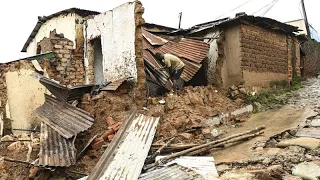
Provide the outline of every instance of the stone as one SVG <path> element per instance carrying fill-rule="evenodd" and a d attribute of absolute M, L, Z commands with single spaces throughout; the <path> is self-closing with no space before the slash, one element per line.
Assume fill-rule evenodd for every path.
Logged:
<path fill-rule="evenodd" d="M 91 158 L 97 158 L 98 157 L 98 153 L 97 150 L 89 150 L 87 153 L 87 155 Z"/>
<path fill-rule="evenodd" d="M 283 178 L 283 180 L 303 180 L 301 177 L 297 176 L 289 175 L 285 175 Z"/>
<path fill-rule="evenodd" d="M 107 130 L 102 136 L 103 140 L 106 141 L 108 140 L 108 136 L 114 134 L 114 131 L 111 129 Z"/>
<path fill-rule="evenodd" d="M 239 98 L 238 97 L 235 101 L 236 104 L 238 105 L 242 105 L 244 102 L 245 101 Z"/>
<path fill-rule="evenodd" d="M 230 166 L 226 165 L 227 164 L 223 164 L 218 166 L 216 167 L 218 168 L 216 168 L 218 172 L 218 173 L 222 173 L 231 169 Z"/>
<path fill-rule="evenodd" d="M 210 139 L 213 138 L 212 133 L 211 135 L 211 130 L 208 128 L 203 128 L 202 131 L 202 133 L 206 139 Z"/>
<path fill-rule="evenodd" d="M 290 146 L 298 146 L 303 147 L 307 149 L 312 150 L 316 149 L 320 147 L 320 139 L 311 138 L 305 137 L 302 137 L 298 138 L 286 140 L 283 140 L 277 144 L 276 145 L 277 147 L 284 148 Z"/>
<path fill-rule="evenodd" d="M 288 139 L 292 138 L 291 134 L 287 133 L 289 132 L 285 132 L 281 135 L 282 137 L 282 139 Z"/>
<path fill-rule="evenodd" d="M 15 139 L 9 135 L 5 135 L 5 136 L 1 138 L 1 141 L 12 141 Z"/>
<path fill-rule="evenodd" d="M 23 142 L 22 144 L 19 140 L 18 142 L 15 142 L 11 144 L 7 147 L 7 150 L 12 151 L 21 149 L 23 146 Z"/>
<path fill-rule="evenodd" d="M 261 112 L 262 108 L 262 105 L 258 102 L 254 102 L 253 105 L 255 108 L 256 113 L 257 112 Z"/>
<path fill-rule="evenodd" d="M 292 173 L 293 175 L 302 177 L 303 179 L 314 180 L 318 180 L 318 177 L 320 177 L 320 167 L 319 165 L 312 162 L 304 162 L 297 165 L 292 168 Z"/>
<path fill-rule="evenodd" d="M 237 90 L 233 91 L 231 93 L 232 98 L 233 97 L 237 97 L 235 96 L 239 95 L 239 91 Z"/>
<path fill-rule="evenodd" d="M 112 141 L 115 135 L 113 134 L 112 134 L 108 136 L 108 140 L 111 141 Z"/>
<path fill-rule="evenodd" d="M 229 88 L 233 91 L 238 90 L 238 88 L 234 85 L 233 85 Z"/>
<path fill-rule="evenodd" d="M 191 140 L 193 137 L 194 136 L 190 133 L 181 133 L 180 132 L 179 137 L 181 137 L 186 140 Z"/>
<path fill-rule="evenodd" d="M 247 94 L 247 92 L 245 88 L 240 88 L 239 91 L 241 94 Z"/>

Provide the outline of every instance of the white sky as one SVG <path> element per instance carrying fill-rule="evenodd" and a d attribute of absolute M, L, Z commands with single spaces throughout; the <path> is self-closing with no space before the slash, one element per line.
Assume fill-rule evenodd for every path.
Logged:
<path fill-rule="evenodd" d="M 27 1 L 23 0 L 11 0 L 9 1 L 1 1 L 0 3 L 2 22 L 0 30 L 0 36 L 1 40 L 0 49 L 1 54 L 0 58 L 0 62 L 6 62 L 26 57 L 26 54 L 20 52 L 24 44 L 37 22 L 37 17 L 45 15 L 47 16 L 56 12 L 73 7 L 103 12 L 111 9 L 128 1 L 129 0 L 31 0 Z M 145 10 L 144 17 L 147 22 L 169 26 L 177 28 L 178 24 L 178 16 L 179 12 L 183 12 L 182 19 L 182 28 L 187 28 L 200 23 L 214 20 L 219 16 L 250 0 L 141 0 Z M 302 18 L 299 9 L 301 9 L 300 0 L 279 0 L 270 11 L 264 17 L 269 17 L 283 22 Z M 305 0 L 306 9 L 309 22 L 320 33 L 320 24 L 317 11 L 320 10 L 320 0 Z M 248 14 L 252 14 L 273 1 L 274 0 L 251 0 L 250 2 L 235 11 L 231 12 L 220 18 L 231 16 L 238 12 L 245 12 Z M 254 15 L 261 15 L 262 11 Z"/>

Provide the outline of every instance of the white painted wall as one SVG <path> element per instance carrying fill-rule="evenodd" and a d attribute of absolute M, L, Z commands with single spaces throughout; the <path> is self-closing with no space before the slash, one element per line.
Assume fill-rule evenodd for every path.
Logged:
<path fill-rule="evenodd" d="M 75 13 L 70 13 L 66 15 L 61 15 L 53 18 L 45 22 L 40 28 L 37 34 L 27 48 L 27 56 L 31 56 L 36 55 L 37 45 L 37 43 L 41 41 L 42 39 L 46 37 L 48 38 L 50 35 L 50 31 L 52 31 L 56 29 L 57 34 L 63 33 L 64 37 L 74 42 L 74 47 L 75 45 L 76 32 L 75 27 L 75 18 L 78 17 Z"/>
<path fill-rule="evenodd" d="M 39 80 L 31 76 L 35 72 L 27 69 L 20 69 L 19 71 L 7 72 L 6 75 L 6 80 L 8 100 L 7 102 L 6 111 L 7 117 L 12 120 L 12 129 L 30 129 L 34 125 L 39 125 L 39 123 L 34 112 L 35 109 L 40 106 L 44 103 L 44 93 L 46 92 L 46 88 L 41 84 L 40 84 Z M 22 132 L 13 132 L 18 134 Z"/>
<path fill-rule="evenodd" d="M 214 31 L 216 32 L 211 32 L 204 36 L 204 38 L 208 38 L 204 40 L 204 41 L 210 44 L 209 52 L 207 56 L 208 60 L 208 64 L 207 75 L 208 84 L 212 84 L 215 82 L 215 78 L 216 62 L 218 58 L 218 48 L 217 39 L 218 39 L 220 35 L 219 31 Z"/>
<path fill-rule="evenodd" d="M 135 58 L 135 20 L 134 16 L 135 2 L 130 2 L 122 5 L 110 11 L 97 15 L 92 19 L 87 20 L 86 24 L 84 25 L 84 29 L 85 41 L 88 42 L 93 39 L 97 37 L 101 36 L 102 51 L 103 57 L 103 69 L 104 77 L 106 81 L 111 81 L 116 80 L 120 78 L 127 77 L 132 77 L 137 80 L 137 72 Z M 88 56 L 85 54 L 85 66 L 88 67 Z M 85 46 L 85 53 L 87 51 Z"/>

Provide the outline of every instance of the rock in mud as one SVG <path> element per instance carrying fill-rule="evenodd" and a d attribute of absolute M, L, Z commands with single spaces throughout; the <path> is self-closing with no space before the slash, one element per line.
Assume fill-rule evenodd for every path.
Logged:
<path fill-rule="evenodd" d="M 277 147 L 284 148 L 290 146 L 300 146 L 310 150 L 312 150 L 316 149 L 320 147 L 320 139 L 310 138 L 305 137 L 301 137 L 301 138 L 290 139 L 288 140 L 284 140 L 280 142 L 276 145 Z"/>
<path fill-rule="evenodd" d="M 320 167 L 319 165 L 312 162 L 303 162 L 305 163 L 301 163 L 296 166 L 292 168 L 292 173 L 293 175 L 302 177 L 303 179 L 314 180 L 318 180 L 318 179 L 320 176 Z"/>

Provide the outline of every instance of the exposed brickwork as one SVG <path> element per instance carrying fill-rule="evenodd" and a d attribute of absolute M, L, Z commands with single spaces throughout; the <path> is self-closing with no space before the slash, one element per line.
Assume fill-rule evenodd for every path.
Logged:
<path fill-rule="evenodd" d="M 84 68 L 86 68 L 86 75 L 90 84 L 94 84 L 94 45 L 92 40 L 91 42 L 87 43 L 87 50 L 88 62 L 88 66 Z"/>
<path fill-rule="evenodd" d="M 320 43 L 317 42 L 313 40 L 308 40 L 302 44 L 302 50 L 303 50 L 305 54 L 303 64 L 303 76 L 310 77 L 316 76 L 320 69 Z"/>
<path fill-rule="evenodd" d="M 146 96 L 146 92 L 145 88 L 146 84 L 146 77 L 144 69 L 143 50 L 143 46 L 142 39 L 143 41 L 142 30 L 142 26 L 145 22 L 142 16 L 144 12 L 144 9 L 141 2 L 139 1 L 135 1 L 136 5 L 135 6 L 135 23 L 136 27 L 135 36 L 135 51 L 136 59 L 137 75 L 138 79 L 136 92 L 137 97 L 141 97 Z"/>
<path fill-rule="evenodd" d="M 253 25 L 241 24 L 240 27 L 241 58 L 242 60 L 241 65 L 243 70 L 247 70 L 253 72 L 270 72 L 287 74 L 288 70 L 288 52 L 287 47 L 286 36 L 279 33 L 276 33 Z"/>
<path fill-rule="evenodd" d="M 60 82 L 61 84 L 75 86 L 84 84 L 84 78 L 83 55 L 83 50 L 79 47 L 73 50 L 74 45 L 72 41 L 66 38 L 64 38 L 62 34 L 56 34 L 55 30 L 50 33 L 50 37 L 44 39 L 40 41 L 41 51 L 42 53 L 51 51 L 56 55 L 56 60 L 53 64 L 49 64 L 54 68 L 55 72 L 49 72 L 50 77 Z M 46 65 L 49 65 L 47 62 Z"/>

